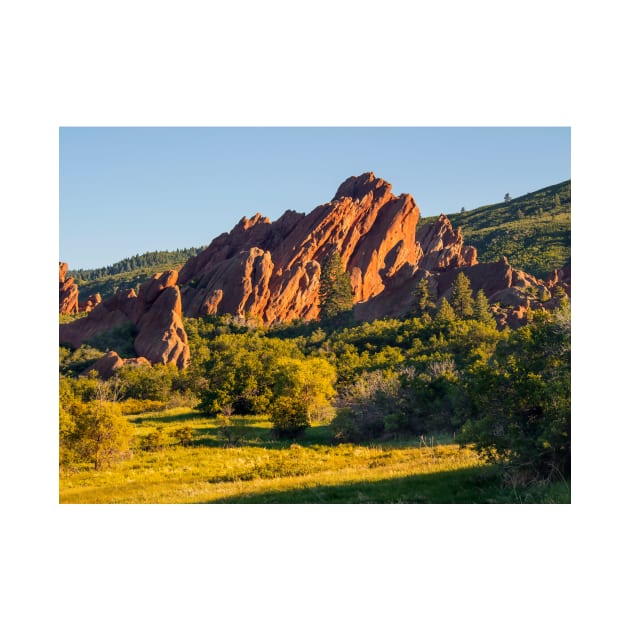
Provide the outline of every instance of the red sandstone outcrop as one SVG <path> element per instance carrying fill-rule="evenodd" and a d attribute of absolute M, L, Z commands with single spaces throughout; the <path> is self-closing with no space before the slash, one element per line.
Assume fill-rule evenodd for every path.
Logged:
<path fill-rule="evenodd" d="M 75 283 L 72 277 L 66 278 L 68 267 L 67 263 L 63 262 L 59 262 L 59 314 L 74 314 L 79 312 L 78 296 L 79 292 L 78 287 Z"/>
<path fill-rule="evenodd" d="M 544 284 L 546 287 L 553 292 L 554 287 L 561 287 L 569 297 L 571 294 L 571 267 L 568 265 L 561 269 L 554 269 Z"/>
<path fill-rule="evenodd" d="M 443 213 L 435 223 L 425 225 L 418 232 L 418 237 L 421 249 L 420 267 L 429 271 L 438 272 L 477 264 L 477 252 L 475 248 L 470 246 L 464 246 L 461 229 L 453 230 L 450 220 Z"/>
<path fill-rule="evenodd" d="M 495 263 L 478 263 L 476 248 L 464 245 L 460 228 L 454 230 L 445 214 L 415 233 L 420 211 L 410 194 L 392 195 L 390 184 L 370 172 L 357 177 L 350 177 L 340 186 L 332 200 L 305 215 L 289 210 L 274 222 L 258 214 L 249 219 L 243 218 L 231 231 L 216 238 L 209 247 L 186 263 L 180 274 L 184 312 L 190 317 L 229 313 L 243 318 L 253 316 L 268 324 L 298 318 L 313 319 L 319 316 L 318 290 L 321 264 L 337 248 L 352 281 L 355 317 L 365 320 L 408 313 L 414 306 L 414 291 L 420 279 L 427 278 L 438 297 L 449 296 L 454 277 L 462 270 L 469 278 L 474 292 L 483 289 L 490 302 L 498 302 L 506 314 L 506 322 L 522 322 L 528 310 L 541 307 L 538 299 L 541 288 L 570 283 L 570 271 L 562 270 L 545 282 L 512 267 L 505 258 Z"/>
<path fill-rule="evenodd" d="M 406 268 L 415 269 L 420 251 L 414 232 L 420 211 L 409 194 L 393 195 L 390 184 L 369 172 L 358 177 L 351 177 L 342 184 L 331 201 L 316 208 L 308 216 L 289 210 L 274 223 L 258 214 L 248 220 L 244 218 L 230 233 L 217 237 L 208 248 L 187 262 L 180 274 L 184 312 L 189 316 L 229 313 L 244 317 L 248 314 L 258 316 L 266 323 L 302 318 L 313 319 L 319 315 L 318 290 L 321 265 L 334 250 L 338 250 L 351 278 L 355 302 L 362 302 L 380 294 L 396 281 L 397 274 Z"/>
<path fill-rule="evenodd" d="M 157 274 L 142 285 L 137 296 L 132 289 L 119 292 L 114 296 L 96 305 L 86 317 L 67 324 L 60 325 L 60 342 L 76 347 L 96 336 L 119 327 L 128 326 L 134 336 L 134 348 L 140 357 L 144 357 L 152 363 L 173 363 L 181 368 L 185 367 L 189 359 L 189 351 L 186 334 L 183 326 L 180 291 L 177 285 L 177 271 L 168 271 L 161 274 Z"/>
<path fill-rule="evenodd" d="M 83 372 L 84 376 L 88 374 L 92 371 L 96 371 L 101 378 L 110 378 L 116 370 L 124 366 L 134 366 L 138 367 L 145 366 L 150 366 L 151 364 L 147 359 L 143 357 L 123 359 L 114 351 L 109 351 L 100 358 Z"/>
<path fill-rule="evenodd" d="M 85 301 L 79 302 L 79 289 L 75 282 L 73 277 L 66 278 L 68 268 L 68 264 L 64 262 L 59 262 L 59 314 L 75 314 L 81 312 L 90 312 L 96 305 L 102 301 L 100 294 L 90 295 Z"/>
<path fill-rule="evenodd" d="M 88 298 L 84 301 L 79 302 L 78 305 L 79 312 L 89 312 L 95 308 L 98 304 L 102 302 L 102 299 L 100 293 L 96 293 L 96 294 L 88 296 Z"/>

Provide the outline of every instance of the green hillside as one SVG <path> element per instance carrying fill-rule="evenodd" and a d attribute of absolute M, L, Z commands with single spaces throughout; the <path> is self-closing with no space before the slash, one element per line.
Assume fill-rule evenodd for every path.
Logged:
<path fill-rule="evenodd" d="M 90 295 L 100 293 L 103 299 L 113 295 L 118 291 L 132 288 L 136 291 L 145 280 L 155 274 L 169 269 L 181 267 L 188 259 L 201 251 L 204 247 L 193 247 L 171 251 L 155 251 L 133 256 L 122 260 L 109 266 L 96 269 L 88 269 L 70 270 L 67 275 L 73 277 L 79 288 L 79 299 L 84 300 Z"/>
<path fill-rule="evenodd" d="M 447 214 L 454 227 L 461 227 L 465 244 L 476 246 L 479 262 L 495 262 L 505 255 L 512 265 L 540 277 L 545 277 L 554 269 L 570 264 L 571 228 L 571 182 L 569 180 L 514 199 L 508 203 L 500 203 L 481 207 L 470 211 Z M 434 216 L 420 219 L 418 227 L 436 220 Z"/>

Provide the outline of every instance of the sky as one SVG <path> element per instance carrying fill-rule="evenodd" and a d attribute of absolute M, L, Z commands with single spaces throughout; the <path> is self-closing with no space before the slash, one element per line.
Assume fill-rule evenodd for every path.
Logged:
<path fill-rule="evenodd" d="M 71 269 L 97 268 L 145 251 L 166 250 L 206 245 L 219 234 L 230 230 L 242 217 L 260 212 L 275 221 L 287 208 L 306 213 L 331 199 L 344 179 L 370 170 L 393 185 L 393 193 L 412 193 L 424 217 L 500 202 L 508 192 L 513 198 L 571 178 L 570 127 L 64 127 L 59 129 L 59 191 L 60 243 L 59 260 L 68 262 Z"/>

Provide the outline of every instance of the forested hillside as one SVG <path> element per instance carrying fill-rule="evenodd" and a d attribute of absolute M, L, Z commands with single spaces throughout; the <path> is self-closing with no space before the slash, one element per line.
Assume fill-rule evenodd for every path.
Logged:
<path fill-rule="evenodd" d="M 505 255 L 513 267 L 524 270 L 538 277 L 546 277 L 554 268 L 561 268 L 570 263 L 571 229 L 571 181 L 559 183 L 512 200 L 467 211 L 447 214 L 454 227 L 461 227 L 466 244 L 477 247 L 479 262 L 495 262 Z M 434 221 L 435 217 L 420 218 L 417 228 Z"/>

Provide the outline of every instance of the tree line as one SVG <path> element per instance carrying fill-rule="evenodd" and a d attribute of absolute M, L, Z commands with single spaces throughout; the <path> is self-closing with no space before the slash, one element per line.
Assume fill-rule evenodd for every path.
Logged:
<path fill-rule="evenodd" d="M 93 269 L 81 269 L 69 271 L 68 274 L 74 277 L 76 282 L 82 282 L 94 280 L 117 274 L 160 265 L 178 265 L 186 262 L 189 258 L 198 254 L 204 248 L 200 247 L 190 247 L 192 248 L 178 249 L 171 251 L 154 251 L 135 255 L 121 260 L 109 266 Z"/>

